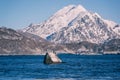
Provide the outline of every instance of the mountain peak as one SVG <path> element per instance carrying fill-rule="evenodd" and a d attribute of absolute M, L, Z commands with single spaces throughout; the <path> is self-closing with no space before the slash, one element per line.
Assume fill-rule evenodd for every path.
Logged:
<path fill-rule="evenodd" d="M 70 5 L 66 6 L 58 11 L 59 12 L 57 12 L 53 15 L 61 15 L 73 12 L 75 13 L 86 12 L 87 10 L 81 5 Z"/>
<path fill-rule="evenodd" d="M 88 11 L 81 5 L 77 5 L 76 8 L 81 11 Z"/>
<path fill-rule="evenodd" d="M 119 35 L 120 35 L 119 25 L 118 25 L 115 23 L 108 21 L 107 21 L 101 17 L 98 13 L 91 12 L 86 10 L 82 5 L 68 5 L 61 9 L 50 17 L 49 19 L 42 23 L 38 25 L 35 25 L 31 27 L 26 28 L 25 31 L 42 37 L 42 38 L 53 41 L 54 42 L 63 43 L 78 42 L 82 41 L 86 41 L 94 43 L 100 43 L 105 41 L 105 40 L 113 38 L 118 36 Z"/>
<path fill-rule="evenodd" d="M 83 12 L 86 11 L 87 11 L 83 6 L 79 4 L 80 5 L 69 5 L 63 8 L 63 9 L 66 8 L 72 10 L 72 9 L 76 9 Z"/>

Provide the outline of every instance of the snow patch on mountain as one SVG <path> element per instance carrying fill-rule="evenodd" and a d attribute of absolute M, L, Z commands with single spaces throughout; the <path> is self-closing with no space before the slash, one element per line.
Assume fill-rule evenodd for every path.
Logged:
<path fill-rule="evenodd" d="M 33 24 L 24 29 L 23 28 L 23 32 L 27 32 L 39 35 L 44 38 L 45 38 L 50 35 L 53 34 L 53 33 L 58 31 L 62 28 L 68 26 L 69 23 L 74 19 L 81 13 L 81 15 L 85 13 L 86 12 L 86 8 L 85 10 L 81 5 L 76 6 L 74 5 L 70 5 L 66 7 L 65 7 L 57 12 L 51 17 L 46 21 L 41 24 L 35 24 L 37 25 Z"/>
<path fill-rule="evenodd" d="M 107 24 L 109 28 L 109 29 L 113 30 L 116 34 L 120 35 L 120 25 L 112 21 L 106 20 L 104 20 Z"/>
<path fill-rule="evenodd" d="M 23 30 L 23 32 L 26 32 L 34 34 L 39 36 L 45 39 L 47 39 L 53 42 L 62 43 L 68 43 L 75 42 L 86 41 L 94 43 L 101 43 L 108 39 L 117 38 L 115 37 L 120 38 L 120 26 L 116 23 L 115 22 L 103 19 L 97 12 L 93 13 L 89 11 L 88 11 L 81 5 L 71 5 L 67 6 L 62 9 L 61 9 L 52 16 L 47 20 L 44 22 L 40 24 L 32 24 Z"/>

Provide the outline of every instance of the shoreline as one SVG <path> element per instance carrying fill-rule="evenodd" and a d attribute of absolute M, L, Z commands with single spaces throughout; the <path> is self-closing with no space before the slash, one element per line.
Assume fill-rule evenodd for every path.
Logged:
<path fill-rule="evenodd" d="M 111 53 L 99 54 L 100 53 L 96 54 L 97 53 L 92 54 L 88 54 L 82 53 L 83 54 L 79 53 L 80 54 L 72 53 L 57 53 L 57 55 L 62 54 L 66 54 L 79 55 L 120 55 L 120 53 Z M 37 56 L 44 55 L 46 54 L 0 54 L 0 56 Z"/>

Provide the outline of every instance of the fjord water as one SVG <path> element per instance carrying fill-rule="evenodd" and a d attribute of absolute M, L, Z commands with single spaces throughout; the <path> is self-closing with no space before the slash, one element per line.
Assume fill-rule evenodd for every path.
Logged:
<path fill-rule="evenodd" d="M 0 80 L 120 80 L 120 55 L 81 55 L 63 54 L 59 54 L 61 55 L 57 55 L 65 62 L 58 64 L 53 64 L 47 65 L 43 64 L 44 55 L 34 56 L 32 55 L 28 56 L 0 56 Z"/>

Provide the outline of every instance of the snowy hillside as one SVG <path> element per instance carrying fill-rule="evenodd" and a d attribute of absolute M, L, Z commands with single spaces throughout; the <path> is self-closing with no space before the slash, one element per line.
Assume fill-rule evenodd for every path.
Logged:
<path fill-rule="evenodd" d="M 71 5 L 67 6 L 57 12 L 47 20 L 44 22 L 40 24 L 32 24 L 26 28 L 25 28 L 21 31 L 31 33 L 39 36 L 45 39 L 47 39 L 53 42 L 62 43 L 66 43 L 77 42 L 86 41 L 94 43 L 101 43 L 108 39 L 120 38 L 120 27 L 117 23 L 107 20 L 103 19 L 98 13 L 93 13 L 86 10 L 83 6 L 79 5 Z"/>

